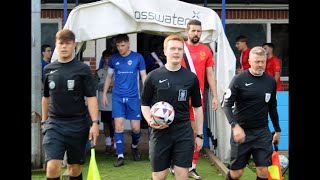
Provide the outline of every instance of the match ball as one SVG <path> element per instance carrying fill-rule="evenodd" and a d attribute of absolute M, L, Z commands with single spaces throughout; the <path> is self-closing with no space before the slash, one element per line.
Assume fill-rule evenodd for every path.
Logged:
<path fill-rule="evenodd" d="M 288 166 L 289 161 L 287 157 L 283 155 L 279 155 L 280 164 L 282 171 Z"/>
<path fill-rule="evenodd" d="M 168 125 L 172 123 L 174 119 L 175 114 L 173 106 L 169 104 L 170 103 L 164 101 L 160 101 L 160 102 L 155 103 L 151 108 L 150 112 L 153 119 L 157 124 L 162 125 Z"/>

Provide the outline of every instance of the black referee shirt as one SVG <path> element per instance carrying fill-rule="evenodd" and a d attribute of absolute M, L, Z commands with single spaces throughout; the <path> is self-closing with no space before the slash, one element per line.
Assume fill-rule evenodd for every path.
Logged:
<path fill-rule="evenodd" d="M 233 78 L 224 96 L 224 102 L 223 108 L 227 118 L 230 123 L 234 121 L 238 123 L 242 128 L 246 129 L 259 128 L 268 126 L 268 112 L 269 114 L 276 132 L 280 132 L 281 130 L 279 125 L 279 121 L 277 109 L 276 90 L 276 82 L 274 78 L 264 72 L 262 76 L 253 76 L 248 69 Z M 232 110 L 232 108 L 235 104 L 234 113 Z"/>
<path fill-rule="evenodd" d="M 86 114 L 85 97 L 91 97 L 96 96 L 95 84 L 93 78 L 91 74 L 90 67 L 84 63 L 75 59 L 71 61 L 66 63 L 61 63 L 57 60 L 52 63 L 48 64 L 44 69 L 45 78 L 44 85 L 44 90 L 43 97 L 49 97 L 49 109 L 48 116 L 54 119 L 67 120 L 74 120 L 84 118 Z"/>
<path fill-rule="evenodd" d="M 189 98 L 191 97 L 193 107 L 201 107 L 201 97 L 200 93 L 199 82 L 195 74 L 189 70 L 182 67 L 177 71 L 171 71 L 167 70 L 165 65 L 150 72 L 145 80 L 141 98 L 142 105 L 147 106 L 151 106 L 157 102 L 161 101 L 165 101 L 172 105 L 175 111 L 175 117 L 173 123 L 180 121 L 190 121 L 189 114 Z"/>

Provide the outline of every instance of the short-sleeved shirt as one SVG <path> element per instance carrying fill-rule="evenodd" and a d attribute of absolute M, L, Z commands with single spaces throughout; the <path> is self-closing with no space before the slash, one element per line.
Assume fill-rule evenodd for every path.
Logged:
<path fill-rule="evenodd" d="M 266 68 L 265 72 L 271 76 L 274 77 L 276 72 L 279 72 L 280 73 L 281 68 L 280 64 L 281 64 L 279 59 L 275 56 L 270 57 L 272 58 L 267 59 L 266 66 Z M 282 91 L 281 81 L 280 80 L 280 75 L 277 80 L 277 91 Z"/>
<path fill-rule="evenodd" d="M 137 97 L 139 94 L 139 72 L 146 69 L 144 59 L 141 54 L 131 51 L 130 54 L 124 57 L 117 53 L 113 55 L 112 56 L 109 60 L 108 65 L 110 69 L 109 70 L 113 71 L 114 75 L 114 83 L 113 96 L 122 97 Z"/>
<path fill-rule="evenodd" d="M 103 68 L 96 70 L 96 79 L 98 94 L 97 98 L 98 100 L 98 106 L 100 111 L 111 111 L 112 109 L 112 92 L 107 91 L 107 97 L 109 101 L 109 102 L 108 106 L 104 106 L 102 98 L 103 94 L 103 91 L 105 80 L 107 76 L 108 71 L 107 68 Z"/>
<path fill-rule="evenodd" d="M 249 48 L 246 49 L 246 50 L 242 52 L 238 58 L 238 59 L 241 64 L 243 70 L 246 70 L 250 68 L 251 67 L 249 63 L 249 54 L 251 49 Z M 241 58 L 243 59 L 240 59 Z"/>
<path fill-rule="evenodd" d="M 186 46 L 187 46 L 190 53 L 195 70 L 198 78 L 201 91 L 202 99 L 202 105 L 204 108 L 204 99 L 205 85 L 206 73 L 206 69 L 207 67 L 211 67 L 214 65 L 214 61 L 212 52 L 211 52 L 210 48 L 203 44 L 199 43 L 198 46 L 190 45 L 186 42 L 185 41 Z M 194 121 L 194 113 L 192 108 L 191 106 L 189 107 L 190 113 L 190 119 Z M 186 60 L 183 58 L 180 64 L 184 67 L 186 67 Z"/>
<path fill-rule="evenodd" d="M 176 71 L 171 71 L 167 70 L 165 66 L 163 66 L 150 72 L 145 80 L 143 89 L 141 97 L 141 102 L 143 106 L 151 106 L 157 102 L 162 101 L 166 101 L 174 107 L 175 115 L 174 119 L 173 124 L 179 121 L 190 121 L 189 116 L 189 98 L 191 98 L 193 107 L 201 107 L 201 99 L 199 86 L 199 82 L 195 74 L 188 70 L 183 67 Z"/>
<path fill-rule="evenodd" d="M 53 119 L 65 120 L 69 120 L 84 119 L 86 115 L 85 97 L 92 97 L 96 96 L 96 92 L 94 80 L 90 70 L 90 67 L 84 63 L 75 59 L 71 61 L 66 63 L 62 63 L 58 61 L 58 60 L 45 66 L 44 71 L 45 77 L 44 84 L 43 97 L 50 97 L 49 105 L 49 109 L 48 116 Z"/>
<path fill-rule="evenodd" d="M 185 41 L 186 46 L 187 46 L 191 56 L 193 63 L 199 82 L 202 95 L 204 98 L 204 89 L 205 85 L 206 69 L 207 67 L 211 67 L 214 65 L 214 61 L 212 52 L 211 52 L 210 48 L 203 44 L 199 43 L 199 45 L 198 46 L 190 45 L 186 42 Z M 184 59 L 184 57 L 181 62 L 181 65 L 186 68 L 186 63 Z"/>
<path fill-rule="evenodd" d="M 41 61 L 42 67 L 42 82 L 44 79 L 44 73 L 43 70 L 44 72 L 44 67 L 50 63 L 50 59 L 49 61 L 46 61 L 42 59 Z"/>

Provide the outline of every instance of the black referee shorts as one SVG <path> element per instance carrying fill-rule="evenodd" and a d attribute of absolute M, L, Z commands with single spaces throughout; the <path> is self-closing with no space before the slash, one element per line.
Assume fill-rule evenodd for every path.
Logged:
<path fill-rule="evenodd" d="M 45 153 L 45 161 L 54 160 L 52 159 L 59 160 L 63 160 L 65 151 L 67 151 L 67 164 L 85 164 L 86 143 L 88 142 L 89 128 L 88 120 L 78 120 L 74 121 L 66 122 L 59 120 L 48 120 L 43 131 L 43 145 Z"/>
<path fill-rule="evenodd" d="M 233 170 L 237 170 L 245 168 L 245 167 L 248 163 L 250 156 L 252 155 L 254 161 L 256 166 L 260 166 L 265 167 L 271 165 L 271 156 L 273 151 L 272 148 L 272 135 L 268 127 L 263 127 L 265 128 L 255 129 L 248 129 L 244 130 L 246 135 L 246 139 L 244 143 L 242 144 L 235 143 L 233 140 L 233 136 L 231 133 L 231 152 L 230 169 Z"/>
<path fill-rule="evenodd" d="M 192 162 L 194 147 L 194 138 L 192 129 L 190 121 L 184 121 L 180 122 L 175 122 L 165 129 L 160 129 L 162 130 L 151 128 L 149 148 L 150 162 L 151 162 L 152 172 L 157 172 L 162 171 L 170 167 L 171 161 L 172 159 L 174 164 L 180 167 L 188 168 L 192 166 Z"/>

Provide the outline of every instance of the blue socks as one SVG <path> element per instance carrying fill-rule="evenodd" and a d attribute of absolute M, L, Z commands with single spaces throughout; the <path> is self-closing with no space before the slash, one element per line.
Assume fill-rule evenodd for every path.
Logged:
<path fill-rule="evenodd" d="M 139 133 L 135 134 L 132 130 L 131 132 L 132 140 L 132 144 L 133 146 L 137 146 L 138 143 L 140 139 L 141 135 L 141 131 L 140 129 Z"/>
<path fill-rule="evenodd" d="M 115 132 L 114 137 L 115 142 L 116 146 L 117 153 L 118 155 L 123 154 L 124 138 L 124 132 Z"/>

